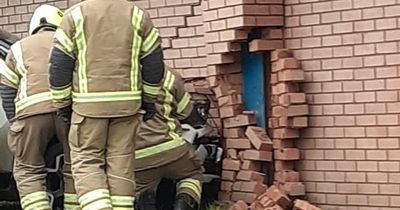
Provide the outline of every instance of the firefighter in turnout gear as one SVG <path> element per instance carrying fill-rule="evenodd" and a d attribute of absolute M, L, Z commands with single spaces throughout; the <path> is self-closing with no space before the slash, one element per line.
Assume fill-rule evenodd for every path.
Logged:
<path fill-rule="evenodd" d="M 55 35 L 54 46 L 50 59 L 50 82 L 52 97 L 58 109 L 59 114 L 67 120 L 70 119 L 72 106 L 71 130 L 69 134 L 69 142 L 71 149 L 72 172 L 80 205 L 83 210 L 100 209 L 113 209 L 126 210 L 133 209 L 135 192 L 134 161 L 132 157 L 135 147 L 135 137 L 136 129 L 142 118 L 140 113 L 142 93 L 160 89 L 164 70 L 163 57 L 159 33 L 153 25 L 148 12 L 136 6 L 133 1 L 119 0 L 92 0 L 82 2 L 77 4 L 66 11 L 62 22 Z M 153 107 L 153 99 L 143 107 Z"/>
<path fill-rule="evenodd" d="M 182 132 L 179 120 L 183 120 L 188 121 L 189 118 L 193 118 L 197 112 L 193 108 L 190 98 L 189 93 L 185 92 L 183 81 L 179 74 L 168 68 L 165 73 L 161 90 L 151 93 L 157 96 L 154 109 L 147 112 L 144 116 L 143 123 L 139 125 L 137 134 L 136 157 L 136 166 L 135 170 L 137 185 L 137 190 L 139 194 L 138 207 L 142 210 L 150 210 L 155 209 L 155 204 L 148 201 L 147 197 L 154 197 L 155 191 L 162 178 L 174 180 L 178 180 L 178 186 L 176 199 L 174 205 L 174 210 L 190 210 L 198 209 L 200 203 L 201 193 L 202 165 L 201 159 L 196 155 L 192 145 L 186 142 L 181 136 Z"/>
<path fill-rule="evenodd" d="M 6 64 L 1 63 L 1 84 L 2 82 L 1 94 L 3 101 L 3 106 L 6 112 L 7 117 L 11 122 L 8 138 L 8 144 L 15 157 L 14 174 L 21 200 L 22 208 L 26 210 L 50 210 L 51 208 L 46 190 L 45 182 L 46 174 L 44 157 L 46 148 L 51 139 L 55 136 L 64 143 L 65 162 L 64 166 L 65 182 L 65 197 L 70 199 L 72 203 L 77 203 L 77 199 L 73 200 L 73 182 L 70 170 L 69 158 L 68 137 L 69 125 L 61 119 L 56 116 L 56 109 L 52 106 L 52 102 L 48 84 L 48 59 L 51 51 L 54 32 L 60 23 L 62 18 L 63 14 L 58 8 L 48 5 L 42 5 L 36 9 L 32 17 L 29 28 L 29 36 L 15 43 L 12 47 L 6 59 Z M 71 209 L 66 206 L 65 209 Z"/>

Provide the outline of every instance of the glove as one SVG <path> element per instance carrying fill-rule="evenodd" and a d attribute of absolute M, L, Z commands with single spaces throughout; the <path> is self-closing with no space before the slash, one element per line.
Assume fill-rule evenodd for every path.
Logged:
<path fill-rule="evenodd" d="M 68 107 L 61 108 L 57 110 L 56 116 L 68 124 L 72 123 L 71 122 L 72 108 L 72 106 L 66 106 Z"/>
<path fill-rule="evenodd" d="M 156 111 L 155 109 L 155 105 L 154 103 L 142 102 L 141 109 L 145 111 L 146 112 L 143 117 L 143 121 L 146 122 L 148 120 L 152 119 L 154 116 Z"/>

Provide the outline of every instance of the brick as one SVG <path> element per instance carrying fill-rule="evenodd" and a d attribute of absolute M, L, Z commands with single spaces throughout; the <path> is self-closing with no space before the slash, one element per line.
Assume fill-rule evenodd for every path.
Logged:
<path fill-rule="evenodd" d="M 272 138 L 282 139 L 286 139 L 297 138 L 299 137 L 299 131 L 296 129 L 292 129 L 282 128 L 280 129 L 274 129 L 272 133 Z"/>
<path fill-rule="evenodd" d="M 291 140 L 284 140 L 274 139 L 273 142 L 273 149 L 289 148 L 293 148 L 294 146 L 294 142 Z"/>
<path fill-rule="evenodd" d="M 283 70 L 278 72 L 278 80 L 281 82 L 300 82 L 305 80 L 305 75 L 303 70 L 301 69 L 286 69 L 288 70 Z"/>
<path fill-rule="evenodd" d="M 306 201 L 298 199 L 297 198 L 294 202 L 294 205 L 293 210 L 323 210 L 317 207 L 312 205 Z"/>
<path fill-rule="evenodd" d="M 309 113 L 309 109 L 308 105 L 292 105 L 288 107 L 286 115 L 289 117 L 297 116 L 301 116 L 308 115 Z"/>
<path fill-rule="evenodd" d="M 227 138 L 226 141 L 226 148 L 231 149 L 229 148 L 238 149 L 250 149 L 251 147 L 250 141 L 248 139 L 244 138 L 240 138 L 236 139 L 232 138 Z"/>
<path fill-rule="evenodd" d="M 274 161 L 275 169 L 276 171 L 291 170 L 295 169 L 294 168 L 294 162 L 290 161 L 286 161 L 276 160 Z"/>
<path fill-rule="evenodd" d="M 291 128 L 304 128 L 308 127 L 308 118 L 306 117 L 295 117 L 293 118 L 289 118 L 288 121 L 288 127 Z"/>
<path fill-rule="evenodd" d="M 265 39 L 283 39 L 283 31 L 280 29 L 263 29 L 261 33 L 262 33 L 262 38 Z"/>
<path fill-rule="evenodd" d="M 296 104 L 302 104 L 306 103 L 306 97 L 305 93 L 289 93 L 279 96 L 279 104 L 287 106 L 289 105 Z"/>
<path fill-rule="evenodd" d="M 277 160 L 299 160 L 300 158 L 300 151 L 298 149 L 294 148 L 281 148 L 283 149 L 275 150 L 274 151 L 274 158 Z"/>
<path fill-rule="evenodd" d="M 240 201 L 237 201 L 234 205 L 229 208 L 229 210 L 247 210 L 248 208 L 247 204 L 243 201 L 242 200 L 238 200 Z"/>
<path fill-rule="evenodd" d="M 248 36 L 247 37 L 247 32 L 243 30 L 227 30 L 223 31 L 220 31 L 219 33 L 220 41 L 233 41 L 246 40 Z"/>
<path fill-rule="evenodd" d="M 251 41 L 249 45 L 249 51 L 252 52 L 270 51 L 283 48 L 284 45 L 283 40 L 265 40 L 258 39 Z"/>
<path fill-rule="evenodd" d="M 267 207 L 271 207 L 275 206 L 275 202 L 273 200 L 266 196 L 266 193 L 265 193 L 261 195 L 257 198 L 258 202 L 252 204 L 255 204 L 255 207 L 251 209 L 259 210 L 257 209 L 263 210 Z"/>
<path fill-rule="evenodd" d="M 272 161 L 272 152 L 267 151 L 249 150 L 244 150 L 246 151 L 239 152 L 239 156 L 241 156 L 244 160 L 248 160 L 265 161 Z"/>
<path fill-rule="evenodd" d="M 238 16 L 240 17 L 228 18 L 227 21 L 227 27 L 230 29 L 240 28 L 245 27 L 249 27 L 256 26 L 256 18 L 251 16 Z"/>
<path fill-rule="evenodd" d="M 299 182 L 287 182 L 285 183 L 280 185 L 280 188 L 282 191 L 290 196 L 301 196 L 305 195 L 305 187 L 303 183 Z"/>
<path fill-rule="evenodd" d="M 297 84 L 291 83 L 279 83 L 277 84 L 272 86 L 272 94 L 274 95 L 278 95 L 291 92 L 298 92 L 299 90 L 299 86 Z"/>
<path fill-rule="evenodd" d="M 237 127 L 239 128 L 234 128 L 224 129 L 223 131 L 224 137 L 229 138 L 241 138 L 245 137 L 245 128 L 243 127 Z"/>
<path fill-rule="evenodd" d="M 277 26 L 284 26 L 284 20 L 283 16 L 256 16 L 256 26 L 262 27 Z"/>
<path fill-rule="evenodd" d="M 299 172 L 291 170 L 285 170 L 281 171 L 275 172 L 275 180 L 281 183 L 286 182 L 298 182 L 300 181 L 300 177 Z"/>
<path fill-rule="evenodd" d="M 290 50 L 284 49 L 277 49 L 271 52 L 271 61 L 276 61 L 280 59 L 285 60 L 281 58 L 288 58 L 293 56 L 293 54 Z"/>
<path fill-rule="evenodd" d="M 277 187 L 273 185 L 267 189 L 266 194 L 270 199 L 271 199 L 277 204 L 283 208 L 286 209 L 291 205 L 291 200 Z"/>
<path fill-rule="evenodd" d="M 241 164 L 239 160 L 224 159 L 223 161 L 222 168 L 225 170 L 239 171 L 240 170 L 240 166 Z"/>
<path fill-rule="evenodd" d="M 260 163 L 260 162 L 253 161 L 249 160 L 243 160 L 240 169 L 243 170 L 260 171 L 261 168 Z"/>
<path fill-rule="evenodd" d="M 238 157 L 238 153 L 236 149 L 227 149 L 226 152 L 226 157 L 231 159 L 235 159 L 235 160 L 239 159 Z"/>
<path fill-rule="evenodd" d="M 237 192 L 233 192 L 231 198 L 232 201 L 237 201 L 242 200 L 247 203 L 253 203 L 256 199 L 258 195 L 254 193 Z"/>
<path fill-rule="evenodd" d="M 221 106 L 236 105 L 241 104 L 243 103 L 241 95 L 235 94 L 230 94 L 232 95 L 223 96 L 219 98 L 218 99 L 218 105 Z"/>
<path fill-rule="evenodd" d="M 222 180 L 230 181 L 234 181 L 236 180 L 237 172 L 233 171 L 224 170 L 223 169 L 222 174 L 221 176 Z"/>
<path fill-rule="evenodd" d="M 296 69 L 300 68 L 300 63 L 297 59 L 293 58 L 282 58 L 277 61 L 272 63 L 272 72 L 277 72 L 286 69 Z"/>
<path fill-rule="evenodd" d="M 231 192 L 233 188 L 233 182 L 223 181 L 221 183 L 221 190 L 224 191 Z"/>
<path fill-rule="evenodd" d="M 264 150 L 271 151 L 272 149 L 272 142 L 268 136 L 265 130 L 265 129 L 258 127 L 252 126 L 248 126 L 245 135 L 247 136 L 254 147 L 258 150 Z"/>
<path fill-rule="evenodd" d="M 234 63 L 235 60 L 233 55 L 229 54 L 212 54 L 207 56 L 207 64 L 211 65 L 214 64 L 225 64 Z"/>
<path fill-rule="evenodd" d="M 239 127 L 242 126 L 254 124 L 256 123 L 256 119 L 254 114 L 242 114 L 240 115 L 235 116 L 237 117 L 227 118 L 223 119 L 224 127 L 227 128 Z"/>
<path fill-rule="evenodd" d="M 246 192 L 253 193 L 257 195 L 259 195 L 263 193 L 268 188 L 263 184 L 258 182 L 254 182 L 238 181 L 233 184 L 232 189 L 235 191 Z"/>
<path fill-rule="evenodd" d="M 244 170 L 240 170 L 237 174 L 236 178 L 237 180 L 248 181 L 252 181 L 262 183 L 264 182 L 264 178 L 265 174 L 257 172 L 258 171 Z"/>

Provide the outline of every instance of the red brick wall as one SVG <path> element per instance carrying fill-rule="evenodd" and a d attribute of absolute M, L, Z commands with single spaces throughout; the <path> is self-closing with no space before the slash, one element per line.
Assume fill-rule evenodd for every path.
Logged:
<path fill-rule="evenodd" d="M 399 70 L 400 58 L 398 42 L 400 38 L 400 1 L 390 0 L 285 0 L 286 21 L 285 40 L 286 47 L 293 50 L 296 58 L 301 59 L 307 82 L 302 86 L 307 95 L 311 110 L 310 126 L 303 134 L 303 139 L 297 143 L 302 150 L 302 160 L 298 166 L 310 200 L 327 209 L 338 209 L 337 206 L 343 206 L 339 209 L 383 209 L 400 209 L 400 159 L 399 138 L 400 134 L 399 117 L 400 110 L 399 95 L 400 85 Z"/>

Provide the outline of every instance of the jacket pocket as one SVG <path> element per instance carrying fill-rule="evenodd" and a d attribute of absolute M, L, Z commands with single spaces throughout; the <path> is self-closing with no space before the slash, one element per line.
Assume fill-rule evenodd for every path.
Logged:
<path fill-rule="evenodd" d="M 19 151 L 18 146 L 21 140 L 21 134 L 25 126 L 25 125 L 24 121 L 18 120 L 17 120 L 10 124 L 7 140 L 7 142 L 11 152 L 16 156 L 20 156 L 22 152 L 23 151 Z"/>

